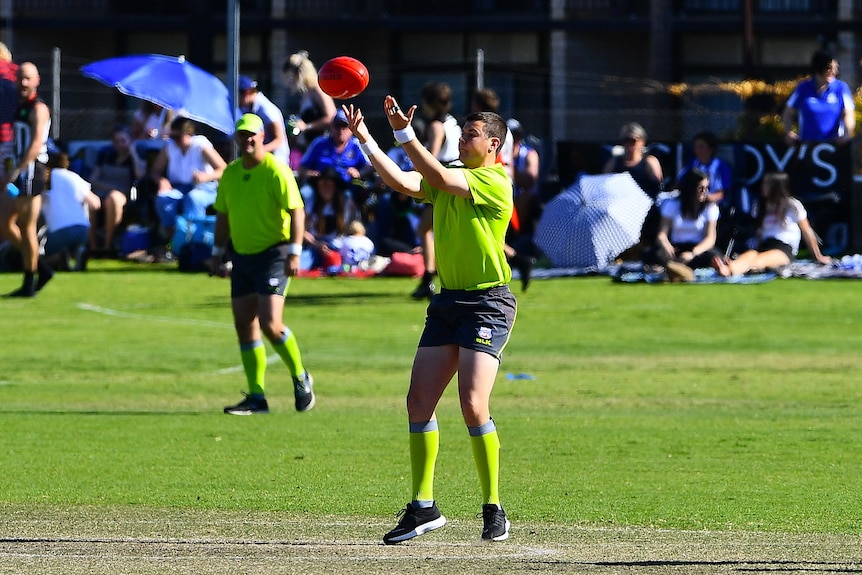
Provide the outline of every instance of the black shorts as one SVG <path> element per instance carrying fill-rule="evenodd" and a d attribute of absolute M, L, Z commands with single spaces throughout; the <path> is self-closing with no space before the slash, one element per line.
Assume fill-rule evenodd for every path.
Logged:
<path fill-rule="evenodd" d="M 768 238 L 759 243 L 756 249 L 759 252 L 763 252 L 773 250 L 778 250 L 783 252 L 788 258 L 790 262 L 794 262 L 795 257 L 791 246 L 775 238 Z"/>
<path fill-rule="evenodd" d="M 234 254 L 231 275 L 231 298 L 238 298 L 254 294 L 263 295 L 278 295 L 283 296 L 287 290 L 289 279 L 285 273 L 285 262 L 287 257 L 288 243 L 276 245 L 261 252 L 248 255 Z"/>
<path fill-rule="evenodd" d="M 484 290 L 442 290 L 440 294 L 433 297 L 428 307 L 425 325 L 418 347 L 429 347 L 455 344 L 463 348 L 487 353 L 499 359 L 505 346 L 508 342 L 517 312 L 517 302 L 506 284 Z"/>
<path fill-rule="evenodd" d="M 28 169 L 20 174 L 14 183 L 18 187 L 19 193 L 19 197 L 34 197 L 40 195 L 46 188 L 47 166 L 40 162 L 34 162 L 28 165 Z"/>

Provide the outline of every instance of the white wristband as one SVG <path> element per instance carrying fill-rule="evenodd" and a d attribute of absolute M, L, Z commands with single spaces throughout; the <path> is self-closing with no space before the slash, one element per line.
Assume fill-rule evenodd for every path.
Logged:
<path fill-rule="evenodd" d="M 292 243 L 287 245 L 287 254 L 290 255 L 297 256 L 301 255 L 302 251 L 302 244 Z"/>
<path fill-rule="evenodd" d="M 224 253 L 226 248 L 217 246 L 213 246 L 212 248 L 212 252 L 211 253 L 212 257 L 221 257 Z"/>
<path fill-rule="evenodd" d="M 360 148 L 367 157 L 371 157 L 375 152 L 379 151 L 379 147 L 375 140 L 370 138 L 365 142 L 360 144 Z"/>
<path fill-rule="evenodd" d="M 395 138 L 399 143 L 403 144 L 407 143 L 415 138 L 415 132 L 412 126 L 413 125 L 409 125 L 403 129 L 397 130 L 393 132 Z"/>

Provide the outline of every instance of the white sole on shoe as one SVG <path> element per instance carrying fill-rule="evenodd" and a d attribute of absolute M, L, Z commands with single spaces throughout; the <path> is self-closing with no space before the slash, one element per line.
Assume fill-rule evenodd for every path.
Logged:
<path fill-rule="evenodd" d="M 399 543 L 427 533 L 444 526 L 448 520 L 442 515 L 438 518 L 418 526 L 412 531 L 400 536 L 389 539 L 389 540 L 383 542 L 387 544 Z"/>
<path fill-rule="evenodd" d="M 499 536 L 495 537 L 490 540 L 494 541 L 503 541 L 508 539 L 510 534 L 510 527 L 511 525 L 509 520 L 507 518 L 505 525 L 505 530 L 503 534 Z"/>

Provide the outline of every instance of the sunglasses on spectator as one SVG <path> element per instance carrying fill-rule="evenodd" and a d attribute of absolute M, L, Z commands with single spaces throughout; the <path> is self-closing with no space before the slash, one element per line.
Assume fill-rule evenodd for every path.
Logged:
<path fill-rule="evenodd" d="M 625 144 L 633 144 L 637 142 L 639 138 L 631 137 L 627 137 L 622 139 L 622 143 Z"/>

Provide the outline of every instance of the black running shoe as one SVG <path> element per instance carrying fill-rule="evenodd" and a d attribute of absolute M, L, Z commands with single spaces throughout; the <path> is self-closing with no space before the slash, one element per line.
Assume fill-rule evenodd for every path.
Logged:
<path fill-rule="evenodd" d="M 436 504 L 429 508 L 414 508 L 412 503 L 408 503 L 405 508 L 399 511 L 398 515 L 400 519 L 396 527 L 388 533 L 384 535 L 383 540 L 384 544 L 392 544 L 399 543 L 441 527 L 445 525 L 446 519 L 440 512 Z"/>
<path fill-rule="evenodd" d="M 51 279 L 53 279 L 54 275 L 53 271 L 44 273 L 40 271 L 35 287 L 35 291 L 37 292 L 43 289 Z"/>
<path fill-rule="evenodd" d="M 36 291 L 34 287 L 29 287 L 23 286 L 12 292 L 3 295 L 4 298 L 31 298 L 36 295 Z"/>
<path fill-rule="evenodd" d="M 502 541 L 508 539 L 509 535 L 510 523 L 504 511 L 500 506 L 493 504 L 484 504 L 482 510 L 483 525 L 482 536 L 482 540 Z"/>
<path fill-rule="evenodd" d="M 35 291 L 38 292 L 54 277 L 54 272 L 50 265 L 47 262 L 45 258 L 40 256 L 38 260 L 37 268 L 38 270 L 38 277 L 35 286 Z"/>
<path fill-rule="evenodd" d="M 232 406 L 228 406 L 224 408 L 224 413 L 234 415 L 244 415 L 265 414 L 269 413 L 268 404 L 266 399 L 262 397 L 254 396 L 245 393 L 245 398 L 237 404 Z"/>
<path fill-rule="evenodd" d="M 34 274 L 30 274 L 29 272 L 25 272 L 25 276 L 20 288 L 4 295 L 3 298 L 21 298 L 23 297 L 30 298 L 35 296 L 38 289 L 36 286 L 36 280 Z"/>
<path fill-rule="evenodd" d="M 296 410 L 300 412 L 304 412 L 313 408 L 315 404 L 315 396 L 313 392 L 313 379 L 310 373 L 306 371 L 303 379 L 294 379 L 294 384 L 295 406 Z"/>

